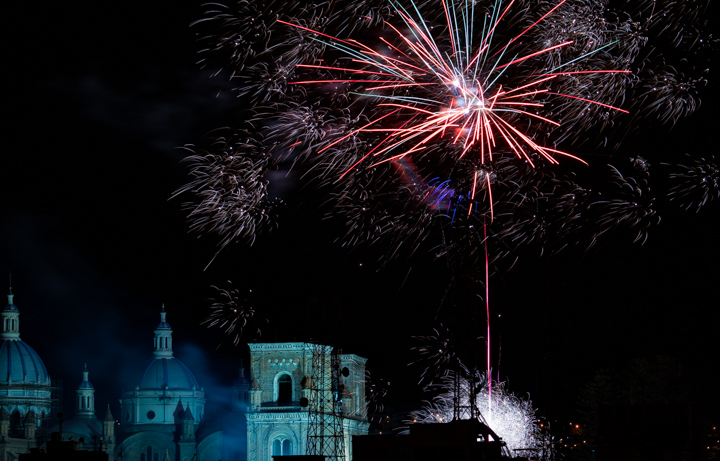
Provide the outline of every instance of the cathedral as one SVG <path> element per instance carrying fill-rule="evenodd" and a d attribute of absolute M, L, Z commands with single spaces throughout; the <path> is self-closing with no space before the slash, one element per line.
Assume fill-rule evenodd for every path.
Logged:
<path fill-rule="evenodd" d="M 303 455 L 312 451 L 313 434 L 327 434 L 326 419 L 317 417 L 330 402 L 333 409 L 339 458 L 351 461 L 351 439 L 353 435 L 366 435 L 368 427 L 364 390 L 365 359 L 352 354 L 331 353 L 332 348 L 309 343 L 250 343 L 250 380 L 241 367 L 238 379 L 227 389 L 233 401 L 225 416 L 208 422 L 205 413 L 206 393 L 190 369 L 174 356 L 172 330 L 163 307 L 160 313 L 160 321 L 153 333 L 152 356 L 133 389 L 123 391 L 120 397 L 120 414 L 114 415 L 107 404 L 100 419 L 95 412 L 95 391 L 86 365 L 75 393 L 75 409 L 73 418 L 58 417 L 60 390 L 51 379 L 43 362 L 34 349 L 20 339 L 20 315 L 10 288 L 7 305 L 1 313 L 2 325 L 0 352 L 0 461 L 16 460 L 21 454 L 44 451 L 51 434 L 65 441 L 72 441 L 85 450 L 107 453 L 107 461 L 272 461 L 274 456 Z M 335 369 L 334 379 L 318 380 L 318 364 Z"/>

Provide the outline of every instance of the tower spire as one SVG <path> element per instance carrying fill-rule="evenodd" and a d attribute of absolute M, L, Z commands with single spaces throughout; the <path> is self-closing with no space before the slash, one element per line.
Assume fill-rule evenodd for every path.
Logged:
<path fill-rule="evenodd" d="M 95 392 L 94 387 L 89 380 L 89 374 L 86 362 L 83 369 L 83 379 L 76 391 L 76 418 L 95 418 Z"/>
<path fill-rule="evenodd" d="M 155 331 L 154 332 L 154 349 L 153 356 L 161 358 L 173 358 L 172 341 L 172 327 L 167 323 L 166 318 L 165 306 L 162 303 L 160 315 L 160 322 Z"/>
<path fill-rule="evenodd" d="M 12 290 L 12 274 L 10 271 L 9 276 L 9 288 L 7 297 L 8 301 L 8 307 L 13 306 L 14 306 L 14 296 Z"/>
<path fill-rule="evenodd" d="M 8 301 L 7 305 L 0 314 L 2 318 L 2 333 L 0 333 L 0 339 L 5 340 L 20 340 L 19 327 L 19 310 L 14 304 L 14 296 L 12 290 L 12 277 L 10 273 L 9 284 L 9 289 L 7 297 Z"/>

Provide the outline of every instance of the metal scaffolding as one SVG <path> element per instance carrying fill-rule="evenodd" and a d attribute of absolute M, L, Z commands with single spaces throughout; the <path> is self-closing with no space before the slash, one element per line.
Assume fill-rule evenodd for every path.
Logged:
<path fill-rule="evenodd" d="M 345 461 L 345 446 L 342 417 L 342 401 L 343 389 L 342 380 L 343 372 L 340 368 L 340 359 L 339 352 L 328 346 L 313 344 L 312 371 L 310 382 L 305 385 L 309 392 L 308 400 L 309 414 L 309 421 L 307 437 L 307 454 L 325 456 L 326 461 Z"/>

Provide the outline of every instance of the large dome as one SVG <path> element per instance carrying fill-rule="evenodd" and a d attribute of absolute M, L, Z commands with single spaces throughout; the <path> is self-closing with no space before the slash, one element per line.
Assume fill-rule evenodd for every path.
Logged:
<path fill-rule="evenodd" d="M 172 357 L 168 358 L 153 358 L 140 379 L 139 390 L 152 389 L 176 389 L 199 390 L 200 387 L 196 379 L 189 369 L 181 362 L 175 358 Z"/>
<path fill-rule="evenodd" d="M 0 382 L 4 383 L 13 382 L 17 383 L 22 382 L 28 383 L 47 384 L 49 377 L 47 371 L 43 362 L 35 350 L 22 340 L 16 339 L 11 340 L 4 340 L 0 346 Z"/>
<path fill-rule="evenodd" d="M 0 383 L 18 383 L 47 385 L 50 381 L 45 365 L 33 348 L 20 339 L 19 324 L 19 310 L 14 304 L 14 296 L 10 287 L 7 304 L 0 314 L 2 325 L 0 336 L 1 343 L 0 348 Z"/>
<path fill-rule="evenodd" d="M 156 430 L 172 432 L 185 416 L 192 417 L 195 425 L 199 425 L 204 415 L 205 395 L 191 371 L 181 362 L 173 357 L 172 338 L 172 329 L 166 320 L 164 305 L 160 314 L 161 320 L 154 332 L 154 346 L 153 355 L 134 390 L 124 392 L 121 401 L 121 430 L 127 434 L 145 430 L 146 425 L 152 425 Z"/>

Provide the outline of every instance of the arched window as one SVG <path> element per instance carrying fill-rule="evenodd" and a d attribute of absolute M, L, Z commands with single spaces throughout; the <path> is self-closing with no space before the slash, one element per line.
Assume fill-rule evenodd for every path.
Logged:
<path fill-rule="evenodd" d="M 289 456 L 293 454 L 292 447 L 292 440 L 288 439 L 281 436 L 277 438 L 273 441 L 272 448 L 272 456 Z"/>
<path fill-rule="evenodd" d="M 157 452 L 153 452 L 152 448 L 153 447 L 149 446 L 146 449 L 146 453 L 141 453 L 140 456 L 140 461 L 159 461 L 159 453 Z"/>
<path fill-rule="evenodd" d="M 275 439 L 273 442 L 272 456 L 278 456 L 282 455 L 282 443 L 280 439 Z"/>
<path fill-rule="evenodd" d="M 280 405 L 287 405 L 291 403 L 292 399 L 292 379 L 290 375 L 284 374 L 279 377 L 277 382 L 278 388 L 278 396 L 277 403 Z"/>

